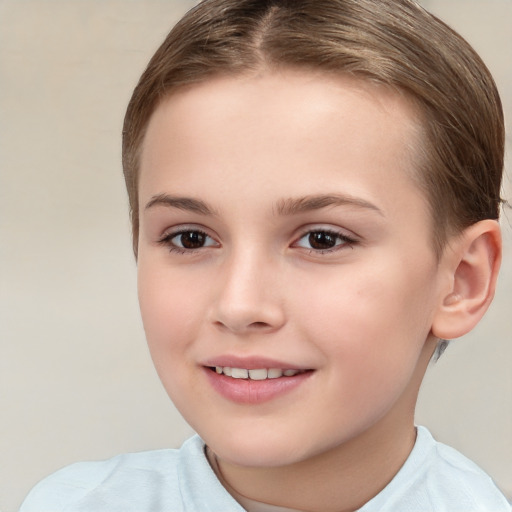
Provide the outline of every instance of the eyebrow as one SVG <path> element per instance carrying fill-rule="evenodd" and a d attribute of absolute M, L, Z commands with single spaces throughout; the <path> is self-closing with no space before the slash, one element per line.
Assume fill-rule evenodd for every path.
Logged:
<path fill-rule="evenodd" d="M 150 201 L 146 204 L 145 209 L 146 210 L 156 206 L 165 206 L 175 208 L 200 214 L 202 215 L 211 216 L 215 215 L 215 212 L 204 202 L 195 198 L 173 196 L 165 194 L 160 194 L 152 197 Z"/>
<path fill-rule="evenodd" d="M 375 205 L 363 199 L 348 195 L 334 194 L 320 194 L 294 198 L 283 199 L 279 201 L 276 206 L 275 213 L 280 216 L 290 216 L 310 211 L 317 210 L 333 206 L 353 206 L 374 211 L 384 216 L 383 212 Z M 163 206 L 175 208 L 196 213 L 207 216 L 213 216 L 217 214 L 204 202 L 200 200 L 188 197 L 181 197 L 164 194 L 160 194 L 152 197 L 145 207 L 145 211 L 155 206 Z"/>
<path fill-rule="evenodd" d="M 325 195 L 313 195 L 297 198 L 292 198 L 281 200 L 277 203 L 277 215 L 287 216 L 325 208 L 331 206 L 353 206 L 358 208 L 372 210 L 384 216 L 382 210 L 372 203 L 360 198 L 348 195 L 336 194 L 331 194 Z"/>

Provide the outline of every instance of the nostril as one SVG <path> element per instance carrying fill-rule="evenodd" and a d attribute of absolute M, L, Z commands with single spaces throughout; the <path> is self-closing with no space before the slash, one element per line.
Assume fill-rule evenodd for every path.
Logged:
<path fill-rule="evenodd" d="M 264 328 L 268 328 L 269 326 L 270 325 L 264 322 L 254 322 L 250 324 L 250 328 L 251 327 L 259 329 Z"/>

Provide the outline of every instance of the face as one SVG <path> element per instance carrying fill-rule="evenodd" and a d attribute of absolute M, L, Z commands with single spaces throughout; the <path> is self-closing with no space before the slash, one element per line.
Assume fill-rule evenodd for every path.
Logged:
<path fill-rule="evenodd" d="M 425 368 L 417 362 L 424 359 L 439 292 L 440 271 L 432 242 L 432 225 L 426 201 L 411 179 L 416 139 L 415 112 L 405 99 L 379 86 L 352 79 L 293 71 L 234 78 L 218 78 L 172 95 L 153 113 L 143 145 L 139 195 L 141 213 L 138 260 L 139 299 L 148 343 L 157 371 L 168 393 L 185 418 L 221 459 L 247 466 L 281 465 L 314 457 L 360 437 L 389 417 L 398 427 L 413 420 L 409 402 Z"/>

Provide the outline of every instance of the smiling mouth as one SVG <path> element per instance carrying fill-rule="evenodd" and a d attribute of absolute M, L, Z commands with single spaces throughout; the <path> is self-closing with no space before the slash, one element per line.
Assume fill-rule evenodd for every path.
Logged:
<path fill-rule="evenodd" d="M 216 367 L 209 367 L 211 371 L 213 371 L 220 375 L 221 374 L 234 379 L 242 379 L 258 381 L 272 379 L 277 379 L 283 377 L 292 377 L 296 375 L 312 371 L 312 370 L 287 369 L 273 368 L 247 369 L 243 368 L 215 366 Z"/>
<path fill-rule="evenodd" d="M 255 359 L 251 360 L 232 362 L 240 366 L 219 366 L 224 361 L 214 361 L 202 367 L 212 388 L 223 397 L 233 403 L 245 405 L 253 405 L 266 403 L 292 392 L 309 380 L 315 371 L 314 369 L 284 367 L 276 361 L 267 361 L 269 367 L 265 368 L 265 361 Z M 248 368 L 244 368 L 247 364 Z"/>

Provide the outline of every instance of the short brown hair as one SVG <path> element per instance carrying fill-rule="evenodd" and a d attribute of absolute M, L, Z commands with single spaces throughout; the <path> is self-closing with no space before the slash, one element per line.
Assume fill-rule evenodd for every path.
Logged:
<path fill-rule="evenodd" d="M 123 129 L 123 167 L 130 203 L 134 248 L 136 255 L 139 226 L 138 184 L 139 158 L 146 129 L 152 114 L 162 99 L 182 87 L 204 81 L 215 75 L 236 75 L 268 67 L 295 67 L 349 74 L 384 84 L 404 93 L 419 106 L 424 142 L 418 150 L 420 167 L 415 174 L 428 199 L 434 223 L 434 239 L 436 251 L 439 255 L 449 233 L 455 233 L 484 218 L 498 219 L 500 209 L 500 194 L 504 154 L 504 123 L 500 98 L 490 73 L 478 55 L 463 38 L 412 0 L 205 0 L 185 15 L 171 31 L 144 71 L 129 103 Z"/>

